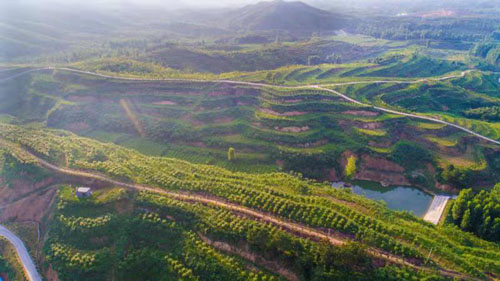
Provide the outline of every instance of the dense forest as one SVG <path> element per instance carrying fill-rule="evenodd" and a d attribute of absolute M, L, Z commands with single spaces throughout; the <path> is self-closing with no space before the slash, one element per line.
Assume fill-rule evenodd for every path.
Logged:
<path fill-rule="evenodd" d="M 466 189 L 461 191 L 454 204 L 452 211 L 453 219 L 456 225 L 463 229 L 463 230 L 472 232 L 485 239 L 493 241 L 500 241 L 500 184 L 498 184 L 489 192 L 484 190 L 477 193 L 475 193 L 470 189 Z"/>

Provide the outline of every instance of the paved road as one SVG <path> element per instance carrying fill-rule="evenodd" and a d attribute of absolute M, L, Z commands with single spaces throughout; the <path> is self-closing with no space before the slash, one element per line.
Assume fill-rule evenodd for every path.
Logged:
<path fill-rule="evenodd" d="M 29 281 L 41 281 L 42 279 L 35 266 L 25 246 L 21 240 L 13 233 L 9 230 L 3 226 L 0 226 L 0 235 L 8 240 L 15 248 L 17 254 L 21 262 L 26 275 Z"/>
<path fill-rule="evenodd" d="M 423 219 L 436 225 L 438 224 L 442 215 L 444 210 L 447 203 L 450 198 L 449 196 L 435 195 Z"/>
<path fill-rule="evenodd" d="M 272 87 L 284 89 L 315 89 L 330 92 L 350 102 L 360 105 L 373 108 L 377 110 L 398 115 L 439 123 L 450 126 L 468 133 L 488 142 L 500 145 L 500 141 L 488 137 L 456 124 L 435 118 L 426 116 L 403 112 L 376 106 L 369 104 L 363 103 L 357 100 L 347 96 L 335 90 L 327 88 L 329 86 L 336 86 L 356 84 L 381 83 L 388 83 L 411 84 L 432 81 L 441 81 L 450 79 L 463 77 L 467 74 L 473 72 L 472 70 L 464 71 L 459 74 L 436 78 L 426 78 L 415 80 L 404 81 L 400 80 L 385 80 L 363 81 L 349 82 L 332 84 L 316 85 L 289 86 L 275 85 L 270 84 L 228 80 L 204 80 L 200 79 L 162 78 L 157 79 L 143 78 L 131 78 L 108 75 L 101 74 L 93 72 L 78 70 L 69 68 L 49 67 L 44 68 L 39 68 L 28 70 L 0 80 L 0 82 L 15 78 L 24 74 L 36 71 L 45 70 L 61 70 L 84 74 L 105 78 L 112 79 L 135 81 L 160 81 L 183 82 L 194 82 L 223 83 L 250 86 L 251 87 Z"/>
<path fill-rule="evenodd" d="M 359 105 L 371 107 L 380 111 L 413 118 L 425 120 L 438 123 L 444 124 L 458 129 L 466 132 L 477 137 L 489 142 L 500 145 L 500 141 L 484 136 L 478 133 L 466 128 L 453 123 L 438 119 L 426 116 L 409 113 L 401 112 L 364 103 L 349 97 L 335 90 L 321 87 L 319 86 L 314 86 L 315 88 L 333 93 L 339 96 L 344 99 Z"/>

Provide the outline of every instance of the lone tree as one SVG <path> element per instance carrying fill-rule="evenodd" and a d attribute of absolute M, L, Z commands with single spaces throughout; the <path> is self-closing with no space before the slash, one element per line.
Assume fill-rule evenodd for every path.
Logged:
<path fill-rule="evenodd" d="M 345 171 L 344 172 L 346 180 L 351 180 L 354 176 L 356 172 L 356 157 L 352 155 L 348 158 L 348 159 L 347 163 L 345 167 Z"/>
<path fill-rule="evenodd" d="M 231 146 L 228 150 L 228 160 L 230 161 L 234 161 L 235 157 L 235 149 L 232 147 Z"/>

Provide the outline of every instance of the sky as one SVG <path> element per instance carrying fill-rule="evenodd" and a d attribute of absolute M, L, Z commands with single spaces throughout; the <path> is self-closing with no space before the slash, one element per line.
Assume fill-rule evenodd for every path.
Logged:
<path fill-rule="evenodd" d="M 187 8 L 196 9 L 242 7 L 242 6 L 268 0 L 0 0 L 0 7 L 2 3 L 15 3 L 24 2 L 32 4 L 35 3 L 45 6 L 56 5 L 70 5 L 74 4 L 82 6 L 91 5 L 101 7 L 109 5 L 132 4 L 147 8 L 153 6 L 165 8 L 171 10 Z M 452 8 L 459 3 L 467 2 L 469 3 L 479 2 L 500 3 L 500 0 L 284 0 L 287 1 L 302 1 L 319 8 L 329 9 L 330 8 L 338 8 L 353 7 L 370 8 L 370 6 L 385 6 L 388 4 L 393 7 L 402 8 L 412 6 L 425 6 L 429 5 L 435 7 L 441 5 L 445 7 Z"/>

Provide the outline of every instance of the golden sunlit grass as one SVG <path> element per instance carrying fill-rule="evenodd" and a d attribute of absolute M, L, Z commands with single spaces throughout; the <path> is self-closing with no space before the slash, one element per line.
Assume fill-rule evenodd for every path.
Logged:
<path fill-rule="evenodd" d="M 357 131 L 363 134 L 371 136 L 383 136 L 387 135 L 387 132 L 383 130 L 374 130 L 368 129 L 356 128 Z"/>
<path fill-rule="evenodd" d="M 441 146 L 448 147 L 453 147 L 453 146 L 457 145 L 457 140 L 453 140 L 442 138 L 437 137 L 433 136 L 428 136 L 425 138 Z"/>

